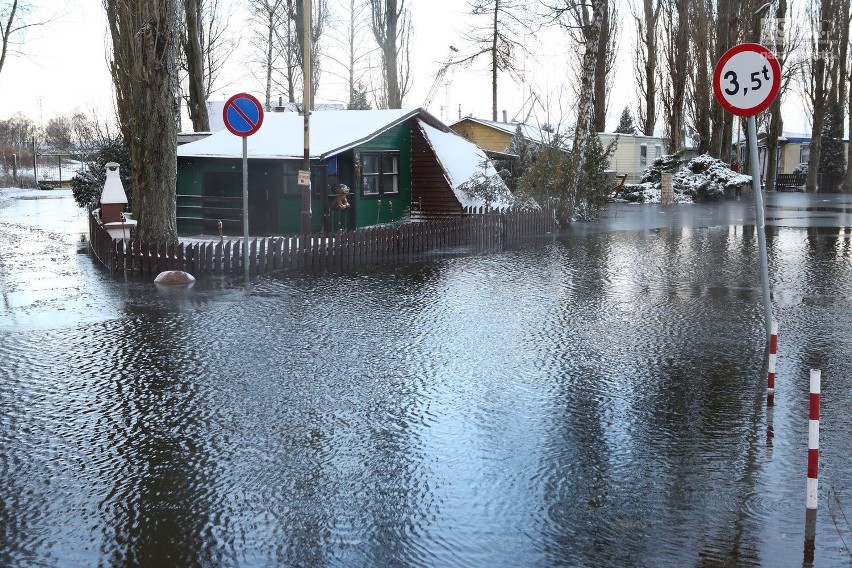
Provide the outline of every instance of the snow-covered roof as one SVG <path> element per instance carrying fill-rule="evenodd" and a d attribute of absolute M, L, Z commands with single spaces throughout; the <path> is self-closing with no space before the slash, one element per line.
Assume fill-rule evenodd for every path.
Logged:
<path fill-rule="evenodd" d="M 388 110 L 358 110 L 313 112 L 310 118 L 310 157 L 323 159 L 364 143 L 413 117 L 418 116 L 436 127 L 445 126 L 423 109 L 392 109 Z M 262 127 L 247 140 L 247 155 L 253 159 L 304 158 L 304 117 L 294 112 L 265 112 Z M 176 153 L 180 157 L 233 158 L 242 156 L 242 139 L 226 130 L 215 133 L 205 139 L 179 146 Z"/>
<path fill-rule="evenodd" d="M 469 121 L 481 124 L 504 132 L 510 135 L 514 135 L 518 127 L 520 127 L 522 135 L 527 139 L 537 143 L 547 144 L 554 134 L 544 129 L 544 125 L 537 126 L 524 123 L 512 122 L 509 123 L 489 120 L 474 118 L 476 117 L 466 117 L 450 125 L 451 127 L 462 122 Z M 573 127 L 566 125 L 557 125 L 555 129 L 566 137 L 573 132 Z"/>
<path fill-rule="evenodd" d="M 475 176 L 483 174 L 488 177 L 497 176 L 497 171 L 482 149 L 471 142 L 452 131 L 445 132 L 430 125 L 421 120 L 420 123 L 428 141 L 445 173 L 455 195 L 463 207 L 477 207 L 485 205 L 483 201 L 471 198 L 459 187 Z M 511 205 L 505 201 L 497 201 L 489 204 L 496 208 L 503 208 Z M 510 194 L 504 182 L 505 194 Z M 482 166 L 483 162 L 487 164 L 484 172 Z M 492 178 L 497 180 L 500 176 Z"/>

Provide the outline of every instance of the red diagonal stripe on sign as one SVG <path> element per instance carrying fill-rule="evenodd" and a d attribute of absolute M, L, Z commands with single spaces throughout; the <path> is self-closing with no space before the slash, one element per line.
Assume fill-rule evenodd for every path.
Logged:
<path fill-rule="evenodd" d="M 256 124 L 242 111 L 236 103 L 236 101 L 231 103 L 231 107 L 249 124 L 252 129 L 256 128 Z"/>

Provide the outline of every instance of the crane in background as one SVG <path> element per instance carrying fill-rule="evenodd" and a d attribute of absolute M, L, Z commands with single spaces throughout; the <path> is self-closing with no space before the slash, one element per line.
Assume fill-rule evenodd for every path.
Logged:
<path fill-rule="evenodd" d="M 535 103 L 538 103 L 544 111 L 544 107 L 540 99 L 537 94 L 533 91 L 531 91 L 529 96 L 523 104 L 519 111 L 512 120 L 512 122 L 516 122 L 518 118 L 524 110 L 527 103 L 530 103 L 530 106 L 523 121 L 523 125 L 527 123 L 534 109 Z"/>
<path fill-rule="evenodd" d="M 450 44 L 450 50 L 444 64 L 439 68 L 432 85 L 422 106 L 426 109 L 431 104 L 437 92 L 442 80 L 445 75 L 447 70 L 452 63 L 453 54 L 459 50 Z"/>

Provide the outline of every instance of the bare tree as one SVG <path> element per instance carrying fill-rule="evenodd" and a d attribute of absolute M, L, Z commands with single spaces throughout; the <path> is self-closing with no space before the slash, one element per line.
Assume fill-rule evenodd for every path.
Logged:
<path fill-rule="evenodd" d="M 185 15 L 185 26 L 182 41 L 188 79 L 187 110 L 195 132 L 205 132 L 210 130 L 210 125 L 207 104 L 207 93 L 205 80 L 204 55 L 202 48 L 202 6 L 200 0 L 184 0 Z"/>
<path fill-rule="evenodd" d="M 44 25 L 50 22 L 53 18 L 38 22 L 28 22 L 32 9 L 32 4 L 25 0 L 0 0 L 0 71 L 1 73 L 8 55 L 21 53 L 13 48 L 17 36 L 26 29 Z"/>
<path fill-rule="evenodd" d="M 525 50 L 518 37 L 529 31 L 529 25 L 524 18 L 527 4 L 516 0 L 475 0 L 469 4 L 471 14 L 479 24 L 474 24 L 465 35 L 465 39 L 473 48 L 473 52 L 459 57 L 450 64 L 455 65 L 467 65 L 483 56 L 488 56 L 491 74 L 492 120 L 496 121 L 498 117 L 498 73 L 505 72 L 520 78 L 520 71 L 516 65 L 516 52 Z"/>
<path fill-rule="evenodd" d="M 368 64 L 370 55 L 375 48 L 371 46 L 366 36 L 369 31 L 370 22 L 368 13 L 369 3 L 365 0 L 348 0 L 347 10 L 341 19 L 333 23 L 336 32 L 332 33 L 331 40 L 335 47 L 328 57 L 335 66 L 328 72 L 346 81 L 348 96 L 348 107 L 364 106 L 363 87 L 370 69 Z M 346 57 L 336 57 L 333 52 L 344 54 Z"/>
<path fill-rule="evenodd" d="M 327 0 L 311 0 L 311 23 L 310 38 L 311 60 L 311 92 L 315 94 L 318 90 L 321 71 L 322 38 L 329 17 L 328 4 Z M 300 0 L 290 0 L 294 5 L 295 9 L 290 16 L 294 18 L 296 42 L 299 69 L 304 69 L 304 2 Z"/>
<path fill-rule="evenodd" d="M 709 152 L 711 137 L 711 126 L 710 113 L 714 103 L 714 96 L 711 85 L 711 71 L 714 65 L 713 57 L 714 53 L 713 46 L 714 38 L 711 30 L 715 28 L 715 23 L 713 19 L 713 0 L 694 0 L 689 7 L 690 13 L 690 19 L 693 24 L 691 28 L 691 47 L 689 53 L 693 62 L 692 73 L 688 82 L 688 99 L 687 110 L 690 122 L 687 126 L 697 144 L 698 154 Z"/>
<path fill-rule="evenodd" d="M 235 51 L 240 39 L 226 33 L 231 13 L 221 0 L 184 0 L 183 23 L 181 38 L 182 56 L 181 61 L 183 70 L 186 74 L 186 86 L 184 96 L 188 112 L 194 131 L 208 131 L 210 127 L 208 114 L 207 101 L 214 89 L 219 76 L 228 59 Z"/>
<path fill-rule="evenodd" d="M 204 56 L 205 91 L 209 95 L 216 90 L 221 73 L 230 57 L 236 50 L 240 43 L 239 38 L 229 32 L 230 19 L 233 14 L 233 4 L 223 4 L 221 0 L 201 0 L 202 7 L 201 24 L 201 49 Z"/>
<path fill-rule="evenodd" d="M 579 78 L 580 86 L 576 103 L 577 113 L 568 163 L 571 171 L 570 179 L 557 200 L 556 208 L 560 223 L 567 224 L 571 222 L 574 214 L 581 181 L 585 167 L 587 144 L 592 132 L 595 94 L 594 85 L 598 65 L 605 65 L 605 61 L 599 60 L 599 43 L 601 25 L 605 17 L 607 0 L 584 0 L 581 5 L 578 0 L 564 0 L 559 4 L 549 6 L 550 16 L 553 21 L 570 30 L 576 29 L 578 9 L 587 12 L 579 20 L 585 29 L 578 30 L 584 39 L 582 64 Z"/>
<path fill-rule="evenodd" d="M 685 131 L 685 110 L 687 83 L 690 72 L 691 59 L 689 53 L 689 10 L 691 0 L 665 0 L 663 23 L 664 32 L 663 37 L 665 69 L 666 73 L 661 80 L 661 98 L 663 105 L 664 121 L 667 140 L 667 152 L 673 153 L 683 148 Z"/>
<path fill-rule="evenodd" d="M 131 156 L 131 191 L 134 212 L 138 217 L 138 239 L 143 242 L 177 243 L 176 216 L 176 123 L 174 116 L 179 104 L 175 89 L 177 77 L 176 47 L 179 40 L 177 29 L 178 14 L 174 0 L 104 0 L 112 43 L 111 73 L 114 85 L 119 122 Z"/>
<path fill-rule="evenodd" d="M 852 193 L 852 143 L 848 143 L 846 149 L 847 153 L 846 158 L 846 169 L 843 184 L 843 191 L 846 193 Z M 847 101 L 848 127 L 852 128 L 852 68 L 847 68 Z M 852 18 L 852 14 L 847 10 L 847 14 Z M 849 24 L 847 24 L 847 34 L 848 32 Z M 848 131 L 852 134 L 852 130 Z"/>
<path fill-rule="evenodd" d="M 304 0 L 283 0 L 279 10 L 281 10 L 279 24 L 274 31 L 274 48 L 277 54 L 277 59 L 281 62 L 272 76 L 273 83 L 285 92 L 288 102 L 295 103 L 298 88 L 302 73 L 302 38 L 299 31 L 302 27 L 301 19 L 297 13 L 296 5 Z"/>
<path fill-rule="evenodd" d="M 37 136 L 38 132 L 38 128 L 34 121 L 20 112 L 18 112 L 5 121 L 0 120 L 0 146 L 20 150 L 31 148 L 33 138 Z"/>
<path fill-rule="evenodd" d="M 386 108 L 401 108 L 405 96 L 410 88 L 409 43 L 411 29 L 410 24 L 410 13 L 406 5 L 406 0 L 370 0 L 373 33 L 381 55 L 383 75 L 383 95 L 381 105 Z"/>
<path fill-rule="evenodd" d="M 262 81 L 264 85 L 264 105 L 267 111 L 271 109 L 271 102 L 273 79 L 277 63 L 281 53 L 276 47 L 276 38 L 282 23 L 288 23 L 292 20 L 286 10 L 286 0 L 250 0 L 249 6 L 253 17 L 254 24 L 251 42 L 263 56 L 259 58 L 262 70 Z"/>
<path fill-rule="evenodd" d="M 726 51 L 738 43 L 740 37 L 741 17 L 740 19 L 741 4 L 740 0 L 716 0 L 716 10 L 714 39 L 715 45 L 711 47 L 711 53 L 715 52 L 713 59 L 714 65 Z M 734 117 L 731 113 L 725 112 L 722 106 L 714 102 L 710 107 L 710 142 L 708 151 L 713 156 L 727 161 L 730 157 L 733 132 Z"/>
<path fill-rule="evenodd" d="M 779 139 L 783 134 L 783 118 L 781 114 L 781 106 L 784 98 L 796 73 L 797 63 L 793 59 L 792 55 L 797 48 L 800 40 L 800 29 L 795 20 L 790 17 L 792 5 L 785 0 L 779 0 L 773 18 L 767 18 L 762 32 L 761 43 L 771 49 L 777 58 L 782 71 L 781 86 L 778 95 L 769 108 L 769 117 L 767 143 L 766 191 L 775 191 L 775 181 L 778 171 L 778 162 L 777 158 Z"/>
<path fill-rule="evenodd" d="M 807 76 L 805 82 L 813 111 L 810 150 L 806 188 L 809 193 L 817 190 L 821 156 L 823 128 L 827 109 L 830 101 L 831 77 L 829 65 L 834 50 L 833 45 L 837 43 L 838 37 L 837 23 L 842 19 L 838 17 L 839 0 L 811 0 L 809 8 L 812 36 L 810 50 L 809 68 L 805 72 Z"/>
<path fill-rule="evenodd" d="M 638 40 L 634 65 L 640 99 L 638 114 L 641 129 L 644 135 L 653 136 L 657 120 L 657 79 L 659 19 L 662 6 L 662 0 L 642 0 L 642 12 L 640 16 L 635 9 L 633 15 L 636 24 Z"/>

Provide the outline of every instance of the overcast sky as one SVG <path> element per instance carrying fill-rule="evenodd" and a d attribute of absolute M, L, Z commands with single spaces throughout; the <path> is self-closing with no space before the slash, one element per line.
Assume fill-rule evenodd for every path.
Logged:
<path fill-rule="evenodd" d="M 38 122 L 78 110 L 112 114 L 112 90 L 105 53 L 108 33 L 102 0 L 50 0 L 41 4 L 30 21 L 53 20 L 45 25 L 28 30 L 21 55 L 8 57 L 0 76 L 0 118 L 7 118 L 19 110 Z M 550 117 L 538 108 L 529 121 L 550 122 L 568 120 L 574 96 L 568 66 L 572 50 L 560 30 L 551 30 L 528 36 L 524 41 L 532 54 L 520 65 L 526 68 L 525 85 L 503 76 L 498 91 L 500 111 L 506 110 L 509 119 L 523 117 L 529 106 L 524 106 L 531 86 L 544 101 L 550 100 Z M 446 59 L 450 45 L 463 48 L 461 36 L 470 18 L 465 14 L 467 3 L 462 0 L 410 0 L 414 16 L 414 38 L 412 50 L 412 88 L 405 100 L 405 107 L 421 107 L 442 61 Z M 460 104 L 462 116 L 472 115 L 481 118 L 491 119 L 490 75 L 484 60 L 472 67 L 448 72 L 445 78 L 449 86 L 442 85 L 428 110 L 440 118 L 458 119 Z M 620 58 L 614 75 L 615 85 L 610 97 L 607 130 L 613 130 L 625 105 L 635 108 L 637 98 L 630 60 L 633 48 L 632 29 L 624 29 L 620 35 Z M 245 91 L 262 98 L 262 86 L 245 71 L 249 55 L 240 50 L 231 57 L 218 90 L 210 95 L 212 100 L 224 100 L 234 93 Z M 317 102 L 346 100 L 344 84 L 326 71 L 322 76 Z M 785 130 L 805 129 L 802 111 L 785 107 Z M 246 13 L 238 8 L 229 26 L 233 33 L 245 36 Z M 248 50 L 248 42 L 243 40 L 243 49 Z M 449 114 L 441 109 L 449 105 Z M 629 15 L 625 2 L 624 15 Z"/>

